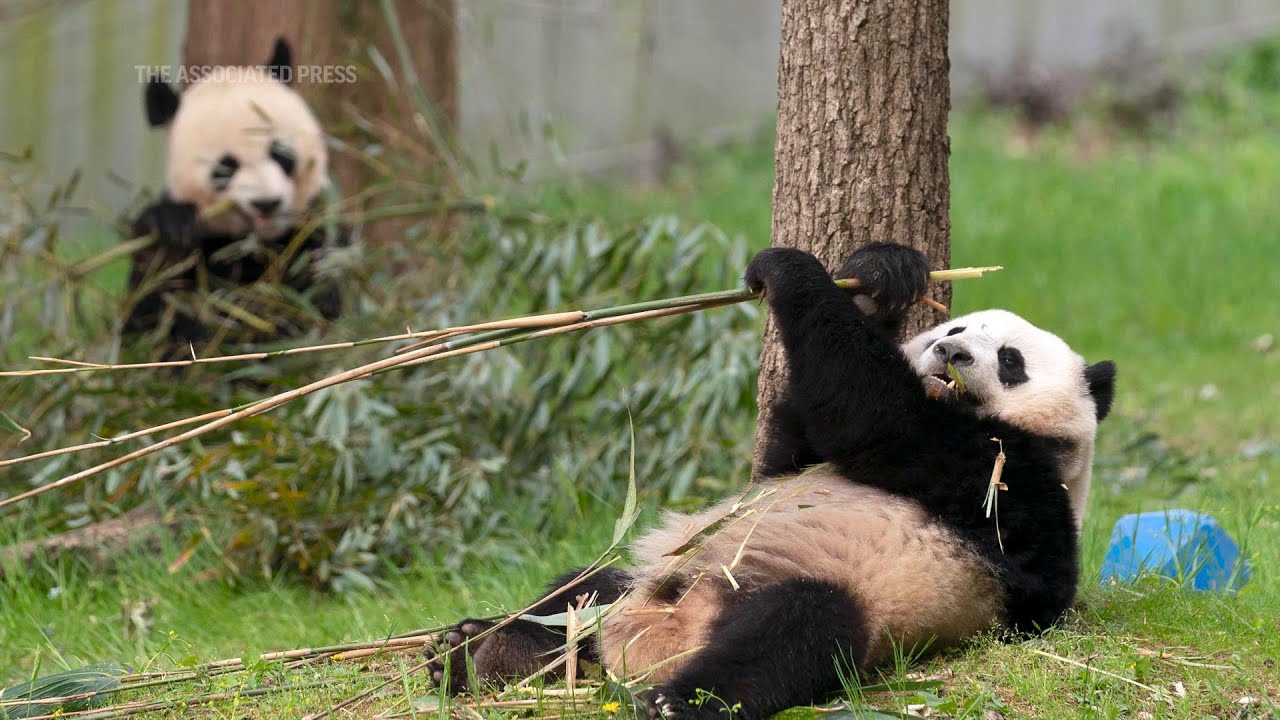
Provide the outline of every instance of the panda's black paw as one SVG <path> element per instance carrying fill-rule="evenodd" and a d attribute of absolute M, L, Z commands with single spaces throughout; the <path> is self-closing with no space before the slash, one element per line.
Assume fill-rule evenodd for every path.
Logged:
<path fill-rule="evenodd" d="M 433 659 L 428 663 L 427 670 L 434 684 L 446 693 L 455 694 L 469 691 L 468 655 L 474 657 L 490 636 L 477 637 L 494 626 L 492 622 L 467 618 L 439 635 L 433 646 L 428 647 L 427 652 Z"/>
<path fill-rule="evenodd" d="M 756 255 L 747 268 L 744 279 L 747 288 L 753 292 L 763 292 L 766 297 L 774 296 L 787 285 L 799 283 L 817 277 L 825 280 L 829 277 L 822 265 L 813 255 L 795 248 L 772 247 L 761 251 Z"/>
<path fill-rule="evenodd" d="M 132 227 L 134 238 L 152 234 L 160 244 L 186 248 L 193 245 L 198 217 L 196 206 L 191 203 L 178 203 L 167 200 L 161 200 L 143 210 Z"/>
<path fill-rule="evenodd" d="M 899 314 L 925 294 L 927 290 L 929 271 L 927 258 L 919 251 L 907 246 L 883 243 L 867 246 L 857 251 L 847 260 L 836 274 L 837 279 L 853 278 L 859 282 L 858 295 L 871 299 L 872 303 L 858 303 L 864 311 L 877 316 Z"/>

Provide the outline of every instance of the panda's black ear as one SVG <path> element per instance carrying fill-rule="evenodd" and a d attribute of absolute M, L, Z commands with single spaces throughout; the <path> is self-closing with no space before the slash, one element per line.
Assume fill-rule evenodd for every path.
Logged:
<path fill-rule="evenodd" d="M 176 114 L 180 103 L 180 95 L 166 82 L 158 78 L 148 81 L 144 93 L 144 104 L 148 122 L 153 128 L 168 124 Z"/>
<path fill-rule="evenodd" d="M 1116 367 L 1112 361 L 1103 361 L 1087 366 L 1084 373 L 1090 394 L 1095 402 L 1098 422 L 1102 421 L 1110 412 L 1114 398 Z"/>
<path fill-rule="evenodd" d="M 276 40 L 271 57 L 266 64 L 269 76 L 287 85 L 292 84 L 293 70 L 290 47 L 284 36 L 279 36 Z"/>

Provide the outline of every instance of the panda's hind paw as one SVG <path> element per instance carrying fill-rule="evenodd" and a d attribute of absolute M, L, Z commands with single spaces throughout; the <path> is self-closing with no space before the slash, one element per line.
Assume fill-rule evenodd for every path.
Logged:
<path fill-rule="evenodd" d="M 682 711 L 689 706 L 682 701 L 678 700 L 656 689 L 642 695 L 647 716 L 647 720 L 676 720 L 687 716 Z"/>
<path fill-rule="evenodd" d="M 643 703 L 645 712 L 644 716 L 637 712 L 638 717 L 647 717 L 647 720 L 730 720 L 736 715 L 727 708 L 721 708 L 719 704 L 713 706 L 714 698 L 709 698 L 711 702 L 697 704 L 685 701 L 678 695 L 659 687 L 643 693 L 639 697 Z"/>
<path fill-rule="evenodd" d="M 433 683 L 447 693 L 454 694 L 469 691 L 468 656 L 474 656 L 489 636 L 480 637 L 483 632 L 493 627 L 493 623 L 481 620 L 467 619 L 446 630 L 437 637 L 434 644 L 428 647 L 427 652 L 432 658 L 427 667 Z"/>

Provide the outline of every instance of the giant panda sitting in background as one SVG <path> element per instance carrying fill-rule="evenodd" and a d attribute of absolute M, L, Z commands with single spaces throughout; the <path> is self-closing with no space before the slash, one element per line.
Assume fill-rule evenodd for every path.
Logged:
<path fill-rule="evenodd" d="M 129 289 L 135 303 L 124 325 L 128 333 L 153 333 L 173 340 L 179 352 L 187 352 L 187 344 L 213 339 L 251 339 L 306 331 L 308 304 L 328 319 L 340 313 L 342 297 L 332 271 L 324 273 L 317 267 L 326 252 L 349 243 L 345 229 L 326 224 L 297 237 L 329 185 L 327 151 L 321 127 L 302 97 L 286 84 L 292 73 L 290 49 L 280 38 L 266 67 L 217 68 L 179 94 L 162 79 L 151 79 L 145 90 L 145 109 L 150 125 L 167 127 L 166 183 L 163 198 L 143 210 L 131 224 L 132 237 L 154 236 L 156 241 L 132 254 Z M 250 289 L 271 270 L 278 281 Z M 270 324 L 249 322 L 237 307 Z M 286 299 L 278 287 L 301 296 Z M 206 302 L 215 295 L 221 302 Z"/>
<path fill-rule="evenodd" d="M 926 290 L 927 266 L 922 255 L 906 247 L 879 245 L 856 252 L 838 275 L 860 279 L 862 297 L 852 302 L 813 256 L 795 249 L 771 248 L 757 255 L 745 274 L 748 287 L 763 291 L 787 355 L 789 381 L 761 462 L 773 478 L 696 515 L 669 513 L 633 545 L 633 570 L 606 568 L 578 581 L 578 572 L 561 577 L 533 614 L 558 614 L 583 594 L 609 604 L 596 639 L 579 649 L 618 675 L 646 678 L 657 685 L 643 695 L 650 717 L 724 717 L 727 708 L 750 720 L 839 691 L 841 669 L 865 672 L 894 653 L 953 645 L 996 627 L 1022 633 L 1047 628 L 1074 602 L 1078 575 L 1077 532 L 1087 493 L 1097 423 L 1107 415 L 1113 398 L 1114 366 L 1108 361 L 1089 366 L 1061 340 L 1007 311 L 984 311 L 951 320 L 896 347 L 890 334 L 907 306 Z M 468 689 L 468 654 L 481 681 L 527 676 L 549 662 L 565 642 L 565 634 L 523 619 L 482 636 L 494 623 L 467 619 L 442 635 L 432 675 L 454 692 Z M 1006 456 L 994 514 L 983 510 L 999 452 Z M 936 392 L 949 363 L 964 380 L 958 391 Z"/>

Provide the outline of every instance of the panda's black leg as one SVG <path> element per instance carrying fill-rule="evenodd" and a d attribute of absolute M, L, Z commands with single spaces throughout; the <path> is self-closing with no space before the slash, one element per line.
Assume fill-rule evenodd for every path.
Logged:
<path fill-rule="evenodd" d="M 710 718 L 760 720 L 795 705 L 810 703 L 840 689 L 840 671 L 852 672 L 866 654 L 869 638 L 866 616 L 855 597 L 831 583 L 797 578 L 765 586 L 726 608 L 711 628 L 707 643 L 674 678 L 644 695 L 651 718 Z"/>
<path fill-rule="evenodd" d="M 469 655 L 477 678 L 484 683 L 526 677 L 553 660 L 555 651 L 565 644 L 567 637 L 562 627 L 547 626 L 527 620 L 517 620 L 487 634 L 481 635 L 497 623 L 476 619 L 465 619 L 443 633 L 435 647 L 427 651 L 437 657 L 427 666 L 433 681 L 449 693 L 470 691 L 467 662 Z M 565 612 L 567 605 L 577 605 L 581 596 L 595 596 L 594 605 L 613 603 L 627 590 L 631 579 L 623 570 L 606 568 L 569 587 L 564 587 L 580 575 L 582 571 L 572 571 L 561 576 L 551 583 L 547 595 L 528 612 L 533 615 L 552 615 Z M 589 641 L 579 645 L 579 658 L 598 663 L 595 642 Z M 445 684 L 446 668 L 449 680 Z"/>

